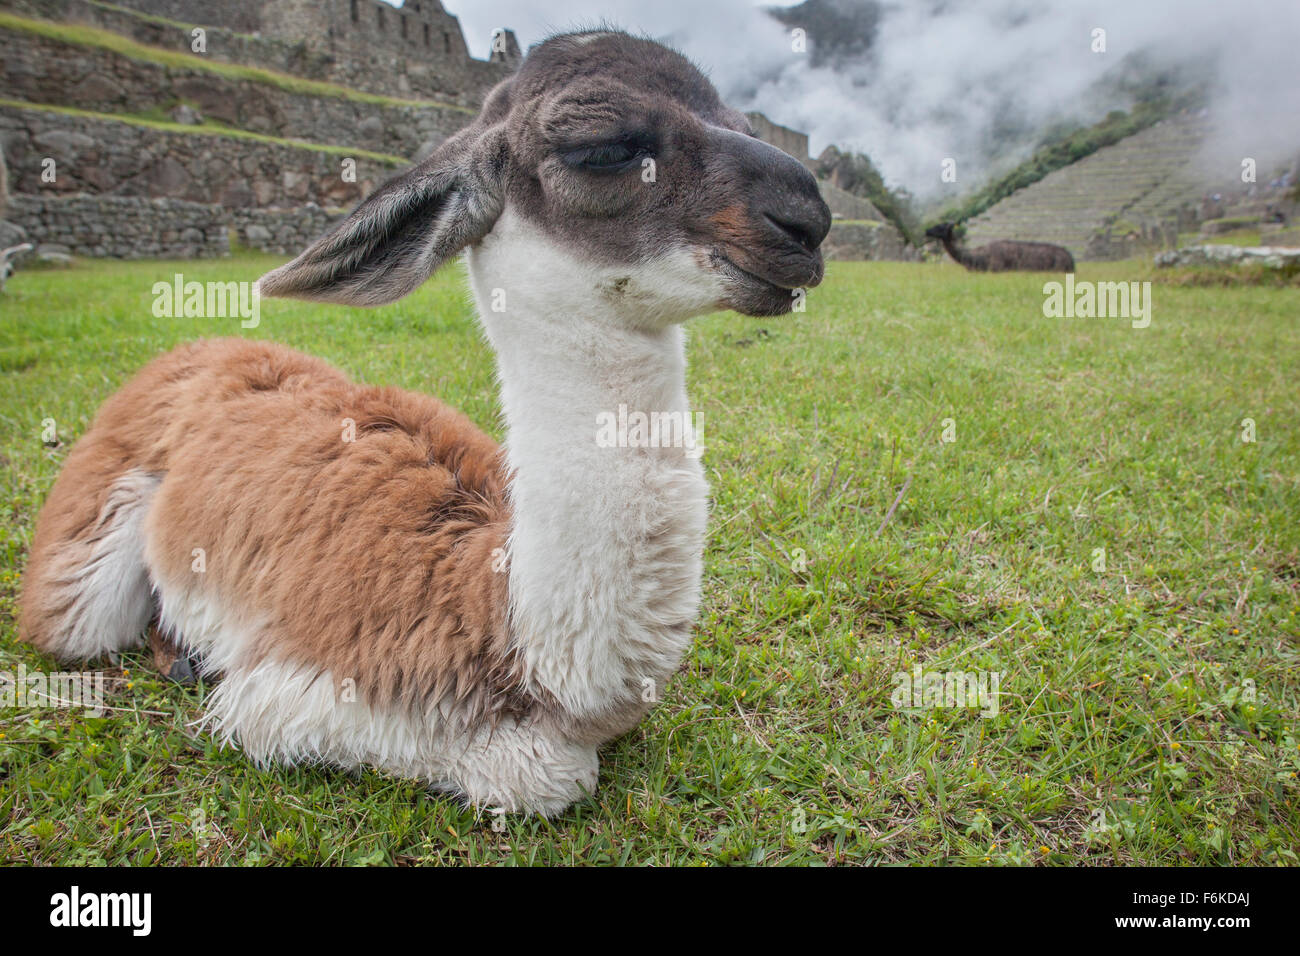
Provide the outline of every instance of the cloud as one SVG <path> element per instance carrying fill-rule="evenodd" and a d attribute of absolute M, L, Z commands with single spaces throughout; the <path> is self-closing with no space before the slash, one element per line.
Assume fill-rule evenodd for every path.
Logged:
<path fill-rule="evenodd" d="M 1062 119 L 1090 121 L 1123 104 L 1098 102 L 1085 95 L 1093 83 L 1133 51 L 1201 65 L 1216 84 L 1216 113 L 1226 120 L 1218 145 L 1223 155 L 1255 155 L 1261 162 L 1292 157 L 1300 139 L 1300 61 L 1294 45 L 1300 34 L 1300 4 L 1292 0 L 901 0 L 884 0 L 873 55 L 847 64 L 813 68 L 808 55 L 793 52 L 788 30 L 749 0 L 572 0 L 549 9 L 533 0 L 445 0 L 450 11 L 460 17 L 472 53 L 485 57 L 493 28 L 512 27 L 525 47 L 556 31 L 605 22 L 671 42 L 703 66 L 729 102 L 742 109 L 760 109 L 776 121 L 810 132 L 813 154 L 831 143 L 869 153 L 889 182 L 926 197 L 938 190 L 940 162 L 956 159 L 960 185 L 972 187 L 988 177 L 1009 136 Z M 1105 29 L 1106 52 L 1092 52 L 1094 29 Z"/>

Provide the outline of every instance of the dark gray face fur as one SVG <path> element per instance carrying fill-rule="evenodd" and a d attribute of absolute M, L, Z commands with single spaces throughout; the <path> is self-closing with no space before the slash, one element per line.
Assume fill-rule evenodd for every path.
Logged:
<path fill-rule="evenodd" d="M 727 307 L 755 316 L 790 312 L 796 289 L 818 285 L 825 271 L 819 248 L 832 220 L 811 173 L 789 155 L 754 138 L 744 116 L 723 104 L 707 79 L 684 57 L 656 43 L 617 32 L 595 31 L 553 37 L 531 51 L 518 72 L 491 92 L 478 119 L 438 149 L 428 160 L 374 192 L 351 216 L 292 263 L 263 277 L 262 293 L 368 304 L 390 301 L 410 291 L 455 253 L 486 235 L 506 205 L 590 261 L 608 265 L 638 265 L 687 248 L 701 267 L 725 279 Z"/>

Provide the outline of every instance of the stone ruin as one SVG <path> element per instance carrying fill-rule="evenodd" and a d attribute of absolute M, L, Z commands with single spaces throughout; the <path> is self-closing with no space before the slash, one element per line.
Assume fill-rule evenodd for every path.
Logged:
<path fill-rule="evenodd" d="M 375 0 L 128 0 L 0 0 L 0 144 L 12 197 L 0 223 L 0 248 L 30 241 L 41 259 L 65 261 L 71 256 L 126 258 L 194 258 L 226 256 L 234 246 L 288 255 L 299 251 L 390 175 L 425 156 L 474 117 L 487 91 L 516 68 L 522 56 L 515 34 L 505 28 L 467 40 L 457 19 L 437 0 L 410 0 L 400 8 Z M 829 258 L 912 258 L 915 252 L 869 202 L 823 183 L 823 191 L 838 221 L 825 247 Z M 807 135 L 751 113 L 757 135 L 810 165 Z"/>
<path fill-rule="evenodd" d="M 1155 254 L 1156 267 L 1166 268 L 1175 267 L 1229 267 L 1256 265 L 1275 270 L 1300 270 L 1300 248 L 1273 246 L 1239 246 L 1224 244 L 1206 244 L 1189 246 L 1174 250 L 1168 250 Z"/>
<path fill-rule="evenodd" d="M 0 0 L 0 67 L 5 75 L 0 101 L 0 147 L 11 195 L 0 223 L 3 245 L 32 241 L 39 257 L 61 261 L 71 255 L 120 258 L 225 256 L 234 244 L 284 254 L 296 252 L 382 181 L 468 123 L 488 90 L 515 69 L 522 56 L 513 32 L 503 29 L 472 44 L 485 58 L 473 57 L 457 20 L 436 0 L 411 0 L 402 9 L 372 0 L 128 0 L 112 5 L 85 0 Z"/>

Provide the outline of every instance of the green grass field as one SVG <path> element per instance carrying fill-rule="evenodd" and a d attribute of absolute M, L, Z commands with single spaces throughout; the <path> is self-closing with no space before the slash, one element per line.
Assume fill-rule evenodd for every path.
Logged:
<path fill-rule="evenodd" d="M 74 710 L 0 710 L 0 860 L 11 863 L 334 864 L 506 863 L 785 864 L 1296 864 L 1300 835 L 1300 520 L 1300 311 L 1295 289 L 1155 286 L 1151 327 L 1135 330 L 1126 319 L 1044 319 L 1041 275 L 969 275 L 953 265 L 835 263 L 803 314 L 763 321 L 724 313 L 691 326 L 691 396 L 702 415 L 714 501 L 703 607 L 692 650 L 658 710 L 604 753 L 599 793 L 553 822 L 511 816 L 502 827 L 408 781 L 317 767 L 262 770 L 195 731 L 204 691 L 164 683 L 143 653 L 104 663 L 110 711 L 98 718 Z M 0 671 L 57 669 L 14 639 L 15 596 L 37 512 L 71 443 L 86 430 L 97 405 L 146 361 L 176 343 L 206 336 L 249 334 L 274 339 L 330 359 L 358 379 L 435 393 L 499 436 L 490 355 L 477 333 L 458 267 L 399 304 L 371 311 L 267 300 L 259 329 L 241 332 L 238 320 L 154 319 L 150 289 L 157 279 L 253 279 L 278 260 L 244 255 L 225 262 L 86 263 L 68 271 L 21 271 L 0 297 L 0 460 L 5 508 L 0 526 Z M 998 715 L 963 707 L 896 708 L 894 676 L 920 665 L 927 672 L 1000 673 Z M 1146 264 L 1083 264 L 1080 279 L 1151 278 Z M 54 419 L 62 445 L 42 445 L 44 420 Z M 1243 442 L 1243 418 L 1254 421 L 1256 442 Z"/>

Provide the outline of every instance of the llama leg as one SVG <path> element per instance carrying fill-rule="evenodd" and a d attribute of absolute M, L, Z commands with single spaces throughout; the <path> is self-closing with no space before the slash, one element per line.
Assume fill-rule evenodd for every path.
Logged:
<path fill-rule="evenodd" d="M 160 482 L 159 476 L 134 469 L 122 474 L 107 487 L 95 520 L 80 528 L 64 513 L 71 514 L 72 496 L 52 496 L 40 520 L 56 531 L 38 537 L 23 583 L 22 635 L 47 652 L 63 659 L 84 659 L 134 646 L 141 639 L 153 613 L 149 575 L 144 558 L 144 521 Z"/>
<path fill-rule="evenodd" d="M 377 710 L 351 695 L 328 674 L 288 662 L 264 660 L 252 666 L 238 665 L 226 671 L 220 685 L 207 702 L 207 720 L 219 737 L 235 743 L 258 763 L 294 764 L 317 759 L 353 771 L 372 765 L 399 776 L 428 780 L 436 789 L 457 793 L 479 808 L 529 811 L 552 817 L 596 790 L 598 763 L 595 748 L 544 732 L 531 722 L 503 723 L 493 731 L 480 730 L 469 743 L 432 720 L 404 711 Z"/>
<path fill-rule="evenodd" d="M 332 674 L 289 661 L 264 658 L 253 662 L 243 653 L 221 667 L 222 680 L 206 701 L 205 723 L 218 738 L 238 746 L 258 763 L 292 765 L 319 760 L 351 771 L 373 766 L 399 776 L 417 779 L 426 776 L 433 739 L 424 722 L 410 712 L 391 712 L 370 707 Z M 248 634 L 228 634 L 207 642 L 209 646 L 248 646 Z M 211 659 L 205 655 L 203 665 L 206 671 Z"/>
<path fill-rule="evenodd" d="M 576 743 L 531 721 L 504 721 L 493 729 L 482 729 L 468 739 L 434 711 L 424 716 L 406 709 L 375 708 L 327 670 L 254 653 L 265 637 L 261 627 L 239 620 L 211 596 L 160 576 L 158 586 L 161 626 L 189 652 L 200 657 L 204 672 L 221 672 L 222 680 L 206 703 L 206 723 L 219 738 L 236 744 L 258 763 L 295 764 L 316 759 L 353 771 L 370 765 L 399 776 L 426 780 L 437 789 L 458 793 L 478 807 L 537 812 L 551 817 L 595 790 L 598 764 L 594 745 Z"/>
<path fill-rule="evenodd" d="M 527 811 L 551 818 L 595 792 L 598 778 L 598 760 L 595 747 L 577 743 L 525 720 L 513 723 L 505 722 L 493 729 L 480 731 L 469 745 L 453 743 L 446 779 L 434 781 L 436 787 L 459 793 L 478 808 L 512 812 Z"/>

